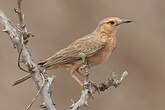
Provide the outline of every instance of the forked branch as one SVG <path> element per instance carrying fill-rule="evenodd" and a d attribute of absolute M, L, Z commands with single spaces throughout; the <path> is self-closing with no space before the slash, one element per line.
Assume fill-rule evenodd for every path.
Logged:
<path fill-rule="evenodd" d="M 88 101 L 90 98 L 91 96 L 93 99 L 93 95 L 97 92 L 99 93 L 104 91 L 110 88 L 110 87 L 114 87 L 117 88 L 126 77 L 127 77 L 128 73 L 127 71 L 123 72 L 121 77 L 118 79 L 115 73 L 112 73 L 111 79 L 110 77 L 107 81 L 106 81 L 102 83 L 101 82 L 97 88 L 95 85 L 91 85 L 89 80 L 89 76 L 88 67 L 90 65 L 86 65 L 88 64 L 86 60 L 86 55 L 84 53 L 80 53 L 80 55 L 84 63 L 81 67 L 80 67 L 82 71 L 86 74 L 87 74 L 85 79 L 84 80 L 83 88 L 82 89 L 80 98 L 77 102 L 71 101 L 73 102 L 71 106 L 70 107 L 71 110 L 79 110 L 80 107 L 85 105 L 86 106 L 88 105 Z M 92 95 L 91 93 L 92 90 Z"/>
<path fill-rule="evenodd" d="M 30 73 L 31 74 L 34 81 L 37 86 L 38 90 L 40 90 L 40 93 L 42 97 L 43 105 L 45 107 L 49 110 L 56 110 L 53 102 L 50 95 L 50 87 L 54 78 L 55 77 L 44 79 L 41 74 L 42 74 L 38 67 L 32 59 L 30 54 L 26 47 L 27 41 L 28 36 L 29 38 L 29 33 L 27 31 L 26 27 L 24 23 L 24 17 L 21 6 L 22 0 L 18 0 L 18 9 L 14 9 L 16 10 L 14 11 L 18 13 L 19 23 L 19 27 L 13 26 L 4 13 L 0 10 L 0 23 L 4 26 L 4 30 L 3 31 L 7 33 L 9 36 L 13 44 L 17 49 L 20 57 L 19 58 L 18 63 L 20 63 L 20 61 L 25 65 L 27 69 L 26 71 Z M 44 81 L 45 79 L 46 81 L 46 82 Z M 43 83 L 44 82 L 46 83 Z"/>

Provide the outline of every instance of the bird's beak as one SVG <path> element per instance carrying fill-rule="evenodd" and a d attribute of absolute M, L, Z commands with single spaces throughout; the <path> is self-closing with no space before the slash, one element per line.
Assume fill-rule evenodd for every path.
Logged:
<path fill-rule="evenodd" d="M 132 20 L 126 19 L 122 19 L 122 21 L 115 25 L 117 26 L 122 24 L 127 23 L 134 22 Z"/>

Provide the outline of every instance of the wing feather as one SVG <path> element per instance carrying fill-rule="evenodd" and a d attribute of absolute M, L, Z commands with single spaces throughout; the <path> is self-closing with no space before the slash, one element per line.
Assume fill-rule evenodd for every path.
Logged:
<path fill-rule="evenodd" d="M 88 57 L 89 57 L 95 54 L 105 46 L 105 42 L 100 41 L 98 40 L 94 37 L 84 37 L 82 38 L 77 40 L 68 46 L 68 47 L 61 50 L 51 57 L 44 61 L 44 64 L 43 62 L 39 63 L 41 64 L 45 67 L 47 68 L 53 65 L 60 64 L 65 64 L 74 62 L 78 60 L 81 60 L 81 57 L 78 55 L 82 52 Z"/>

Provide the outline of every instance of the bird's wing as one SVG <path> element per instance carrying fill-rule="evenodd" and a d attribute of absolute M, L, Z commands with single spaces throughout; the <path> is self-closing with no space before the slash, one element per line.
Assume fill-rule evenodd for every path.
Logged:
<path fill-rule="evenodd" d="M 89 57 L 95 54 L 105 46 L 105 43 L 96 39 L 95 37 L 88 37 L 88 36 L 77 40 L 71 44 L 66 48 L 63 49 L 58 52 L 53 56 L 49 58 L 43 62 L 39 63 L 40 65 L 44 65 L 43 66 L 48 68 L 49 67 L 53 65 L 60 64 L 65 64 L 74 62 L 81 59 L 80 53 L 83 53 L 87 56 L 85 57 Z"/>

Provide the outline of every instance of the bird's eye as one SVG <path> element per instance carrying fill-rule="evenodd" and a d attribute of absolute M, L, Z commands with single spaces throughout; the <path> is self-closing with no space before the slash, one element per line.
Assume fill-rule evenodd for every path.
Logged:
<path fill-rule="evenodd" d="M 113 21 L 108 22 L 113 25 L 114 24 L 116 23 Z"/>

